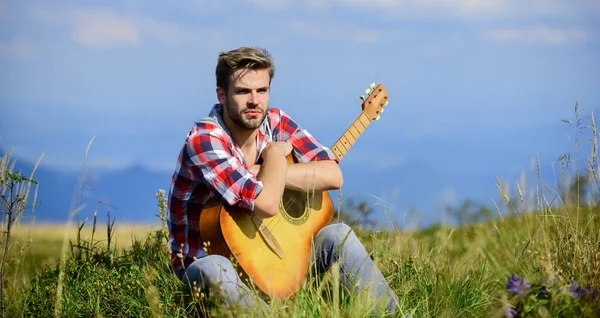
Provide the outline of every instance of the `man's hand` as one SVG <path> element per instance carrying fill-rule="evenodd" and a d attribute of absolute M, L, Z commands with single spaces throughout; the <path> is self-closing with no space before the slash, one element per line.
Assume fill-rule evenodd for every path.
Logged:
<path fill-rule="evenodd" d="M 261 154 L 263 160 L 270 156 L 281 156 L 286 157 L 290 154 L 293 149 L 291 143 L 287 142 L 270 142 L 265 148 Z M 261 168 L 261 164 L 253 164 L 248 167 L 249 171 L 257 177 Z"/>
<path fill-rule="evenodd" d="M 290 142 L 284 141 L 286 142 L 271 142 L 267 144 L 261 155 L 263 159 L 263 160 L 267 160 L 270 156 L 281 156 L 286 157 L 290 154 L 293 149 L 293 148 Z"/>

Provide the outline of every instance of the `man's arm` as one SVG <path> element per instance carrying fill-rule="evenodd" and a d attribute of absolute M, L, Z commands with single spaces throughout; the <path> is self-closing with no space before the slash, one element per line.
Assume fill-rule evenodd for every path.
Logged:
<path fill-rule="evenodd" d="M 264 171 L 253 175 L 247 168 L 229 149 L 229 140 L 223 131 L 212 125 L 205 125 L 197 129 L 196 133 L 189 138 L 186 142 L 183 159 L 193 168 L 188 172 L 193 179 L 201 181 L 208 186 L 225 202 L 230 205 L 246 209 L 248 213 L 260 218 L 266 218 L 274 216 L 278 211 L 279 202 L 285 186 L 285 177 L 287 173 L 287 164 L 286 157 L 292 149 L 291 144 L 283 142 L 270 144 L 263 152 Z"/>
<path fill-rule="evenodd" d="M 286 188 L 293 190 L 305 192 L 334 190 L 341 188 L 343 184 L 343 176 L 341 170 L 336 162 L 332 160 L 323 160 L 319 161 L 314 161 L 306 163 L 299 163 L 288 165 L 286 180 Z"/>
<path fill-rule="evenodd" d="M 271 117 L 271 123 L 274 128 L 273 135 L 276 140 L 289 142 L 293 147 L 294 157 L 297 159 L 298 163 L 288 165 L 285 177 L 285 188 L 297 191 L 305 192 L 335 190 L 341 188 L 343 184 L 343 175 L 341 170 L 338 165 L 338 160 L 331 150 L 325 146 L 309 133 L 298 125 L 291 117 L 282 110 L 278 109 L 276 116 Z M 267 167 L 259 165 L 253 165 L 248 168 L 256 176 Z"/>
<path fill-rule="evenodd" d="M 254 202 L 254 216 L 261 218 L 269 218 L 274 216 L 278 213 L 279 203 L 284 191 L 288 166 L 286 158 L 292 149 L 291 144 L 283 142 L 277 142 L 269 144 L 262 154 L 264 169 L 255 174 L 264 185 L 263 190 L 259 193 Z"/>
<path fill-rule="evenodd" d="M 343 186 L 343 175 L 337 163 L 332 160 L 322 160 L 320 161 L 313 161 L 305 163 L 288 164 L 285 182 L 285 188 L 292 190 L 303 192 L 337 190 Z M 260 165 L 252 165 L 249 170 L 257 176 L 264 167 Z"/>

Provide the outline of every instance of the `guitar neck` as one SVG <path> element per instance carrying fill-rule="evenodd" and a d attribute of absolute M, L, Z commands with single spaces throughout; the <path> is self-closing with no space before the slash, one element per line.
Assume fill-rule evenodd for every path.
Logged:
<path fill-rule="evenodd" d="M 358 117 L 342 135 L 334 145 L 331 149 L 338 159 L 339 161 L 346 155 L 349 150 L 360 136 L 366 129 L 370 125 L 371 121 L 363 112 Z"/>

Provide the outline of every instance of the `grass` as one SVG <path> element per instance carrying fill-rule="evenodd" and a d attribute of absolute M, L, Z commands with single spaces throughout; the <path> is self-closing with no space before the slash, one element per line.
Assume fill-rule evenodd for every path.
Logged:
<path fill-rule="evenodd" d="M 507 192 L 505 184 L 497 183 L 505 202 L 494 205 L 498 216 L 484 222 L 457 227 L 438 225 L 416 231 L 370 231 L 356 227 L 357 234 L 392 287 L 399 297 L 400 317 L 512 317 L 515 311 L 522 317 L 597 317 L 600 310 L 600 296 L 594 296 L 594 290 L 600 288 L 600 226 L 597 188 L 592 187 L 586 203 L 571 195 L 567 177 L 555 190 L 548 186 L 540 177 L 539 184 L 532 197 L 537 204 L 527 208 L 524 189 L 518 189 L 516 195 Z M 81 227 L 60 225 L 17 225 L 7 263 L 8 270 L 6 279 L 8 283 L 7 313 L 9 317 L 31 316 L 42 317 L 84 316 L 89 317 L 166 317 L 217 316 L 236 317 L 249 312 L 232 312 L 194 290 L 187 289 L 169 270 L 170 256 L 164 224 L 154 227 L 139 227 L 109 222 L 102 226 L 93 220 Z M 302 290 L 289 299 L 271 302 L 274 317 L 364 317 L 370 315 L 372 301 L 349 294 L 339 287 L 339 276 L 329 272 L 325 276 L 307 281 Z M 595 123 L 590 123 L 592 151 L 585 162 L 590 163 L 576 168 L 587 173 L 591 185 L 599 185 Z M 158 193 L 159 215 L 164 223 L 164 191 Z"/>
<path fill-rule="evenodd" d="M 63 243 L 65 232 L 68 238 L 73 241 L 77 240 L 78 230 L 76 226 L 68 228 L 66 224 L 52 223 L 41 223 L 33 224 L 29 223 L 27 224 L 21 224 L 15 229 L 14 236 L 14 245 L 9 252 L 9 260 L 17 265 L 25 275 L 30 275 L 42 269 L 57 266 L 60 260 L 58 256 L 63 253 Z M 158 225 L 121 224 L 115 227 L 114 235 L 115 241 L 113 248 L 120 249 L 125 249 L 132 245 L 132 241 L 144 239 L 150 232 L 159 228 Z M 106 246 L 108 234 L 105 228 L 101 228 L 102 231 L 98 230 L 94 235 L 94 240 L 97 248 Z M 82 239 L 87 240 L 92 239 L 92 227 L 83 227 L 80 233 Z"/>
<path fill-rule="evenodd" d="M 598 210 L 579 209 L 580 232 L 575 236 L 575 215 L 564 212 L 562 222 L 551 222 L 537 213 L 508 218 L 501 222 L 471 225 L 460 229 L 440 228 L 410 233 L 376 233 L 357 230 L 360 237 L 400 299 L 401 311 L 414 313 L 414 317 L 479 317 L 502 316 L 511 298 L 505 287 L 508 277 L 516 273 L 534 283 L 555 277 L 561 279 L 560 285 L 568 287 L 572 280 L 578 280 L 580 285 L 595 284 L 598 288 L 600 261 Z M 107 250 L 105 244 L 94 245 L 93 252 L 79 258 L 70 250 L 64 269 L 64 288 L 61 297 L 61 311 L 58 316 L 136 316 L 181 317 L 198 314 L 207 307 L 168 272 L 169 259 L 166 241 L 159 230 L 128 227 L 115 232 L 115 237 L 121 236 L 121 247 Z M 60 234 L 51 225 L 37 230 L 33 239 L 30 232 L 22 229 L 15 234 L 16 242 L 14 252 L 24 250 L 23 254 L 16 253 L 10 260 L 10 268 L 20 268 L 18 259 L 36 264 L 11 275 L 13 296 L 9 298 L 9 316 L 53 316 L 56 309 L 57 285 L 59 274 Z M 326 316 L 363 317 L 369 307 L 340 291 L 338 306 L 334 306 L 333 296 L 321 291 L 334 285 L 335 276 L 331 275 L 318 282 L 308 282 L 303 290 L 291 299 L 274 303 L 276 316 Z M 546 309 L 556 316 L 565 316 L 553 310 L 574 311 L 572 316 L 580 316 L 586 304 L 589 310 L 600 308 L 600 302 L 576 303 L 577 298 L 571 297 Z M 90 232 L 82 235 L 80 245 L 90 247 Z M 48 248 L 40 248 L 41 254 L 32 248 L 38 239 Z M 129 246 L 123 243 L 132 233 L 136 233 Z M 105 242 L 105 238 L 96 237 L 97 242 Z"/>

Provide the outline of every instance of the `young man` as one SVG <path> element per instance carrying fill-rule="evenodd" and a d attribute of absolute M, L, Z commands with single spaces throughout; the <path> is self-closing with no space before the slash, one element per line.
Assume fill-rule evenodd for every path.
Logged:
<path fill-rule="evenodd" d="M 216 197 L 226 204 L 246 209 L 259 218 L 269 218 L 278 213 L 279 202 L 285 187 L 299 191 L 323 191 L 341 188 L 344 179 L 334 154 L 299 125 L 281 109 L 269 108 L 270 86 L 275 70 L 270 54 L 264 49 L 243 47 L 219 55 L 216 71 L 216 92 L 219 103 L 215 104 L 207 117 L 197 121 L 188 135 L 179 156 L 168 199 L 168 221 L 173 268 L 180 280 L 197 287 L 207 295 L 219 296 L 230 304 L 246 306 L 266 305 L 260 298 L 252 296 L 249 289 L 240 279 L 229 259 L 218 255 L 206 255 L 199 232 L 200 213 L 207 201 Z M 339 262 L 342 282 L 351 291 L 367 290 L 373 298 L 382 299 L 387 309 L 394 311 L 398 300 L 352 230 L 346 224 L 331 224 L 322 229 L 314 239 L 313 267 L 319 274 L 327 271 L 334 262 Z M 286 158 L 291 152 L 298 160 L 298 164 L 288 165 Z"/>

